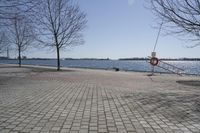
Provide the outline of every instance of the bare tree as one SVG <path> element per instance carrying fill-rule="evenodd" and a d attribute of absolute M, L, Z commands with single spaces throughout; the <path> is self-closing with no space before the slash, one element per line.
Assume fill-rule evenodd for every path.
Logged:
<path fill-rule="evenodd" d="M 35 34 L 33 28 L 31 24 L 25 17 L 26 16 L 21 16 L 17 14 L 16 13 L 15 17 L 10 20 L 11 21 L 11 25 L 10 25 L 8 30 L 9 34 L 9 43 L 14 44 L 15 47 L 18 52 L 19 67 L 21 67 L 21 53 L 27 49 L 34 41 L 35 37 Z"/>
<path fill-rule="evenodd" d="M 5 31 L 14 27 L 14 21 L 16 21 L 16 13 L 19 17 L 19 15 L 24 16 L 26 16 L 26 19 L 29 19 L 29 23 L 31 19 L 32 21 L 31 15 L 28 15 L 32 10 L 36 5 L 37 7 L 38 1 L 32 0 L 0 0 L 0 31 L 4 31 L 4 33 L 0 35 L 3 40 L 1 40 L 0 47 L 1 52 L 5 52 L 5 48 L 7 48 L 8 40 L 6 40 L 7 35 L 5 35 Z M 9 22 L 12 20 L 12 23 Z"/>
<path fill-rule="evenodd" d="M 60 50 L 65 48 L 68 47 L 77 45 L 82 44 L 84 43 L 82 33 L 83 30 L 86 26 L 87 21 L 86 20 L 86 14 L 80 10 L 79 6 L 77 4 L 73 4 L 72 0 L 42 0 L 38 10 L 36 12 L 36 17 L 40 16 L 37 20 L 39 26 L 40 32 L 42 35 L 43 41 L 42 41 L 45 45 L 46 46 L 50 47 L 56 50 L 57 56 L 57 69 L 59 72 L 60 68 Z"/>
<path fill-rule="evenodd" d="M 152 8 L 155 13 L 164 23 L 167 28 L 174 33 L 184 35 L 186 35 L 190 37 L 190 39 L 200 42 L 200 1 L 198 0 L 151 0 L 151 2 Z M 199 45 L 199 43 L 195 45 L 195 46 Z"/>

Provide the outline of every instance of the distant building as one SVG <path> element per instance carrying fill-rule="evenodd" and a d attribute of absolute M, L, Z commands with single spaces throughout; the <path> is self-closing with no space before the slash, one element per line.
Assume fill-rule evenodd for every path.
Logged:
<path fill-rule="evenodd" d="M 9 56 L 9 47 L 7 47 L 7 59 L 11 58 Z"/>

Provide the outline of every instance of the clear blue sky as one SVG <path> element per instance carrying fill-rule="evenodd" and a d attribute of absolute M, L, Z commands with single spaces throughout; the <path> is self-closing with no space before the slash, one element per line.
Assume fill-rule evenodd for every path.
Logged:
<path fill-rule="evenodd" d="M 88 26 L 84 33 L 85 43 L 84 45 L 75 47 L 65 51 L 61 52 L 61 57 L 65 58 L 109 58 L 113 59 L 135 57 L 147 57 L 151 52 L 153 48 L 158 30 L 158 29 L 153 28 L 156 24 L 155 18 L 150 10 L 145 8 L 146 3 L 145 0 L 79 0 L 80 8 L 87 13 Z M 156 50 L 158 57 L 170 58 L 189 57 L 196 57 L 200 58 L 200 47 L 198 47 L 191 49 L 186 48 L 186 46 L 192 44 L 191 42 L 182 41 L 177 39 L 173 36 L 167 36 L 161 35 L 159 39 L 158 45 Z M 25 53 L 29 57 L 51 57 L 55 58 L 55 52 L 48 52 L 44 51 L 40 52 L 34 51 L 30 51 Z"/>

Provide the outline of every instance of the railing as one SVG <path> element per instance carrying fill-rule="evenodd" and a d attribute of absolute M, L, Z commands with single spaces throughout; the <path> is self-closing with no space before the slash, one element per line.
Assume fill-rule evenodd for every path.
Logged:
<path fill-rule="evenodd" d="M 168 63 L 164 62 L 160 60 L 159 61 L 159 62 L 157 66 L 158 67 L 159 67 L 165 70 L 169 71 L 178 75 L 182 76 L 182 75 L 184 72 L 184 70 L 175 66 Z"/>
<path fill-rule="evenodd" d="M 184 72 L 184 70 L 173 65 L 162 61 L 160 60 L 158 60 L 158 64 L 156 66 L 165 70 L 171 72 L 180 76 L 182 76 L 182 75 Z M 149 57 L 150 59 L 153 57 Z M 154 69 L 151 70 L 154 71 Z"/>

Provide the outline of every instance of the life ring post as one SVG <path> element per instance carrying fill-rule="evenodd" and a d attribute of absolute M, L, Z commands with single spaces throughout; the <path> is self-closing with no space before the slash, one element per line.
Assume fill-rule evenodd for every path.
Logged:
<path fill-rule="evenodd" d="M 153 56 L 150 60 L 150 64 L 153 66 L 157 66 L 159 62 L 158 58 L 154 57 Z"/>

